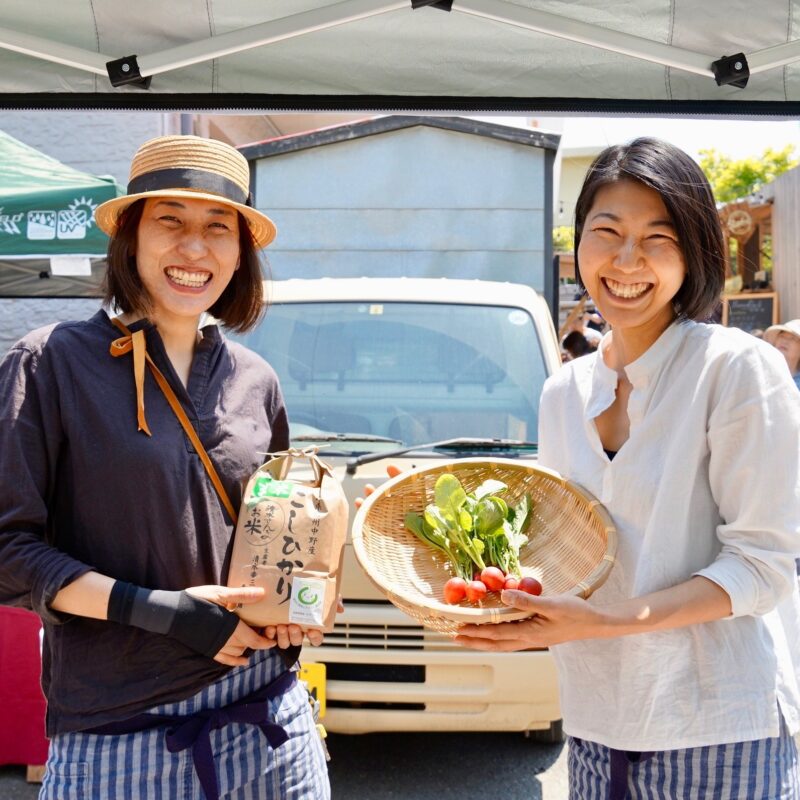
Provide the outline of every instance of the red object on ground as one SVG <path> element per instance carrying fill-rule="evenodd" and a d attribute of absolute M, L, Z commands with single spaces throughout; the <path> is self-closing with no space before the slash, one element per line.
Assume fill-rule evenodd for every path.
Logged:
<path fill-rule="evenodd" d="M 49 744 L 45 734 L 45 719 L 46 703 L 40 685 L 41 666 L 40 637 L 41 622 L 37 615 L 23 609 L 0 607 L 0 710 L 0 764 L 40 765 L 45 763 Z"/>

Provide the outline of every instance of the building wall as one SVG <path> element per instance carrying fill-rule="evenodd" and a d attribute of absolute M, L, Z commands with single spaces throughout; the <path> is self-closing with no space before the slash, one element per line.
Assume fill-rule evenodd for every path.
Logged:
<path fill-rule="evenodd" d="M 101 306 L 99 299 L 75 298 L 0 298 L 0 360 L 12 345 L 30 331 L 58 322 L 85 319 L 93 315 Z"/>
<path fill-rule="evenodd" d="M 774 192 L 772 223 L 773 249 L 773 285 L 778 294 L 780 322 L 800 318 L 800 233 L 797 222 L 800 211 L 800 168 L 795 168 L 778 177 L 772 184 Z"/>
<path fill-rule="evenodd" d="M 68 112 L 0 111 L 0 129 L 15 138 L 74 168 L 96 175 L 112 175 L 123 186 L 127 185 L 129 167 L 134 152 L 141 143 L 151 138 L 179 131 L 179 115 L 150 112 Z"/>
<path fill-rule="evenodd" d="M 554 226 L 572 226 L 574 222 L 575 206 L 584 179 L 595 156 L 571 156 L 564 154 L 561 158 L 559 183 L 557 188 L 558 200 L 553 222 Z"/>
<path fill-rule="evenodd" d="M 546 150 L 483 136 L 425 127 L 413 127 L 259 159 L 256 165 L 255 199 L 257 206 L 274 219 L 278 228 L 277 240 L 267 251 L 274 277 L 357 277 L 361 275 L 478 278 L 526 283 L 541 291 L 544 285 L 545 254 L 546 182 Z"/>

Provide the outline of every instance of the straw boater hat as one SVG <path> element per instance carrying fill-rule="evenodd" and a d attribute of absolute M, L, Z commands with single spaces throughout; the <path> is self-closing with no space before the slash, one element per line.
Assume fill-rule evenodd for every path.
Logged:
<path fill-rule="evenodd" d="M 181 197 L 219 202 L 240 212 L 248 222 L 254 241 L 258 247 L 265 247 L 275 238 L 276 228 L 271 219 L 250 205 L 249 185 L 250 175 L 248 162 L 237 150 L 221 141 L 186 135 L 159 137 L 146 142 L 137 150 L 131 165 L 127 194 L 105 202 L 96 209 L 95 216 L 99 228 L 109 236 L 115 236 L 120 214 L 136 200 L 151 197 Z"/>
<path fill-rule="evenodd" d="M 769 343 L 774 345 L 779 333 L 786 332 L 794 335 L 795 337 L 800 338 L 800 317 L 785 323 L 768 327 L 763 334 L 763 338 Z"/>

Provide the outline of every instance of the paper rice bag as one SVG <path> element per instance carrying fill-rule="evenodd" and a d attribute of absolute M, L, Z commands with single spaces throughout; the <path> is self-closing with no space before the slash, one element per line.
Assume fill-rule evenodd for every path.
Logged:
<path fill-rule="evenodd" d="M 266 597 L 258 603 L 241 605 L 235 612 L 251 626 L 293 623 L 326 631 L 333 629 L 341 578 L 343 551 L 346 537 L 349 508 L 341 484 L 333 475 L 330 467 L 319 459 L 314 448 L 277 453 L 251 476 L 245 489 L 235 535 L 227 586 L 257 586 L 266 589 Z M 309 469 L 289 471 L 298 462 Z"/>

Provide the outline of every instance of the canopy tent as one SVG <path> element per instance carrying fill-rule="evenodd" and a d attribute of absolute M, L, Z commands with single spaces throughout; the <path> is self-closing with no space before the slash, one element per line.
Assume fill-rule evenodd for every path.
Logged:
<path fill-rule="evenodd" d="M 148 0 L 124 5 L 116 0 L 4 0 L 0 20 L 0 103 L 7 107 L 171 108 L 434 111 L 551 110 L 794 115 L 800 107 L 800 0 L 766 0 L 756 6 L 749 0 L 367 0 Z"/>
<path fill-rule="evenodd" d="M 83 296 L 94 292 L 103 265 L 98 261 L 105 257 L 108 239 L 96 226 L 93 216 L 94 209 L 102 202 L 116 196 L 120 191 L 113 178 L 101 178 L 78 171 L 22 143 L 0 131 L 0 296 L 74 295 Z"/>

